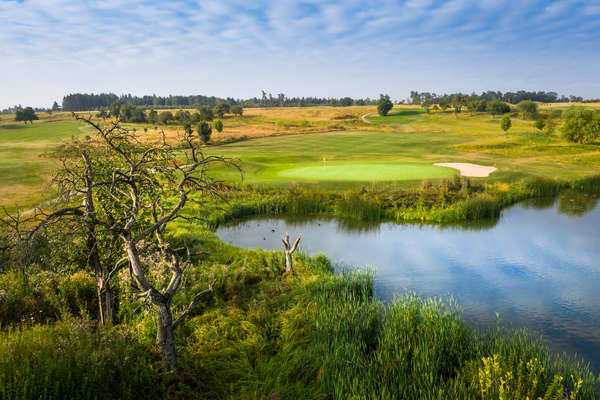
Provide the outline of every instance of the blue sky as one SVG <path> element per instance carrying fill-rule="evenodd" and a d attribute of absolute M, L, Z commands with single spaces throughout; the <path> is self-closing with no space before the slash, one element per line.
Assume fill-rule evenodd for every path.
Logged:
<path fill-rule="evenodd" d="M 68 92 L 107 92 L 141 94 L 201 94 L 238 97 L 258 96 L 261 89 L 290 96 L 357 97 L 376 97 L 380 93 L 388 93 L 395 99 L 407 97 L 410 90 L 442 92 L 496 90 L 554 90 L 561 94 L 600 98 L 600 0 L 362 0 L 328 1 L 204 0 L 200 1 L 106 0 L 0 0 L 0 108 L 15 104 L 48 106 Z"/>

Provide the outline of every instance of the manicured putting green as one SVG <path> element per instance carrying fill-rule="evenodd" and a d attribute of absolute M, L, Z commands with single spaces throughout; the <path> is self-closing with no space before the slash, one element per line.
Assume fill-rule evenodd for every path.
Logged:
<path fill-rule="evenodd" d="M 286 169 L 279 171 L 277 175 L 284 178 L 303 180 L 334 181 L 385 181 L 408 180 L 418 180 L 426 178 L 441 178 L 454 175 L 457 171 L 451 168 L 441 167 L 428 164 L 414 163 L 366 163 L 362 162 L 348 163 L 322 163 L 307 165 Z"/>

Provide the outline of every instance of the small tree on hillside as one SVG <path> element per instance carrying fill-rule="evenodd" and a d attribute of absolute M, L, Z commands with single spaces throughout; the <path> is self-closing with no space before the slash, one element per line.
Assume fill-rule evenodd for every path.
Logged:
<path fill-rule="evenodd" d="M 202 106 L 197 109 L 200 119 L 200 121 L 211 121 L 214 119 L 214 115 L 213 110 L 211 107 L 207 106 Z"/>
<path fill-rule="evenodd" d="M 174 119 L 178 122 L 183 125 L 183 124 L 191 122 L 191 114 L 186 110 L 179 110 L 174 114 Z"/>
<path fill-rule="evenodd" d="M 219 103 L 221 104 L 217 104 L 214 109 L 214 114 L 218 116 L 219 118 L 223 118 L 225 114 L 229 113 L 230 109 L 230 108 L 229 104 L 225 103 Z"/>
<path fill-rule="evenodd" d="M 223 129 L 223 124 L 221 120 L 219 119 L 218 119 L 214 121 L 213 126 L 216 131 L 220 133 Z"/>
<path fill-rule="evenodd" d="M 554 132 L 556 127 L 556 123 L 550 116 L 546 122 L 545 127 L 543 131 L 546 135 L 550 136 L 553 135 Z"/>
<path fill-rule="evenodd" d="M 517 107 L 522 114 L 524 119 L 533 119 L 537 116 L 538 107 L 537 103 L 534 102 L 529 100 L 524 100 L 520 102 L 519 102 L 517 106 Z"/>
<path fill-rule="evenodd" d="M 153 125 L 157 123 L 158 119 L 158 114 L 156 110 L 152 109 L 151 109 L 148 115 L 148 121 Z"/>
<path fill-rule="evenodd" d="M 207 143 L 211 139 L 212 129 L 207 122 L 202 122 L 197 126 L 197 131 L 203 143 Z"/>
<path fill-rule="evenodd" d="M 501 118 L 500 125 L 501 129 L 505 131 L 506 134 L 511 127 L 512 125 L 512 122 L 509 116 L 510 115 L 505 115 Z"/>
<path fill-rule="evenodd" d="M 237 106 L 232 106 L 230 109 L 231 113 L 237 116 L 242 116 L 243 112 L 243 108 L 240 106 L 239 106 L 235 105 Z"/>
<path fill-rule="evenodd" d="M 57 102 L 55 101 L 54 101 L 52 106 L 52 110 L 53 112 L 57 112 L 61 109 L 60 108 Z"/>
<path fill-rule="evenodd" d="M 571 142 L 586 144 L 600 138 L 600 115 L 591 110 L 579 109 L 574 109 L 563 112 L 563 118 L 564 122 L 561 128 L 561 132 L 564 138 Z"/>
<path fill-rule="evenodd" d="M 496 99 L 486 104 L 486 111 L 495 116 L 496 115 L 500 115 L 505 114 L 510 112 L 510 106 L 504 102 L 501 101 Z"/>
<path fill-rule="evenodd" d="M 158 114 L 158 122 L 162 124 L 162 125 L 166 125 L 171 121 L 174 119 L 173 114 L 169 111 L 165 111 Z"/>
<path fill-rule="evenodd" d="M 473 101 L 469 101 L 466 106 L 467 106 L 467 110 L 472 113 L 476 112 L 479 105 L 479 101 L 475 100 L 471 100 Z"/>
<path fill-rule="evenodd" d="M 18 109 L 16 112 L 15 117 L 15 121 L 22 121 L 26 124 L 28 121 L 32 124 L 34 120 L 38 120 L 39 118 L 36 114 L 32 107 L 26 107 L 23 109 Z"/>
<path fill-rule="evenodd" d="M 120 101 L 115 101 L 113 102 L 112 102 L 109 109 L 110 113 L 110 116 L 114 118 L 119 118 L 120 116 L 120 112 L 122 104 Z"/>
<path fill-rule="evenodd" d="M 463 110 L 462 109 L 466 104 L 469 97 L 467 95 L 461 93 L 455 94 L 452 99 L 452 105 L 454 108 L 455 113 L 459 113 Z"/>
<path fill-rule="evenodd" d="M 129 118 L 128 116 L 127 122 L 142 123 L 147 122 L 146 113 L 146 109 L 142 107 L 131 106 L 129 113 Z"/>
<path fill-rule="evenodd" d="M 439 101 L 439 107 L 440 107 L 442 111 L 446 111 L 449 107 L 450 106 L 450 102 L 446 99 L 444 98 Z"/>
<path fill-rule="evenodd" d="M 476 111 L 479 112 L 486 112 L 488 107 L 488 103 L 487 100 L 483 99 L 481 101 L 480 99 L 477 103 Z"/>
<path fill-rule="evenodd" d="M 544 128 L 546 124 L 546 121 L 542 118 L 538 118 L 540 119 L 537 119 L 534 125 L 539 131 L 542 131 Z"/>
<path fill-rule="evenodd" d="M 388 95 L 385 95 L 381 94 L 377 106 L 377 110 L 380 116 L 386 116 L 391 109 L 393 108 L 393 104 L 390 99 Z"/>
<path fill-rule="evenodd" d="M 433 103 L 431 98 L 429 97 L 422 102 L 422 106 L 425 108 L 425 112 L 428 113 L 430 112 L 430 107 L 431 107 Z"/>

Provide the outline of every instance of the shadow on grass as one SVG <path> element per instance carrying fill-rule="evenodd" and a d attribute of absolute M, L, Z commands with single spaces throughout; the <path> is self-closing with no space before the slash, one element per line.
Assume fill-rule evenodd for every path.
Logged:
<path fill-rule="evenodd" d="M 426 113 L 422 110 L 414 109 L 405 110 L 407 109 L 404 109 L 400 110 L 388 113 L 387 117 L 400 116 L 413 116 L 422 114 Z"/>
<path fill-rule="evenodd" d="M 4 125 L 0 126 L 0 130 L 9 130 L 22 129 L 22 128 L 27 126 L 27 124 L 7 124 L 9 125 Z"/>

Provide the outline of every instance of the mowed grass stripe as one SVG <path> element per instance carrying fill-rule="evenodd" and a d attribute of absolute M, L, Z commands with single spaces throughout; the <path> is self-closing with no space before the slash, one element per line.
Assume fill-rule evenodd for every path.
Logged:
<path fill-rule="evenodd" d="M 451 176 L 455 174 L 456 170 L 449 168 L 417 163 L 384 163 L 372 162 L 350 163 L 331 163 L 323 162 L 319 165 L 313 164 L 282 170 L 278 172 L 278 176 L 292 179 L 305 180 L 330 181 L 383 181 L 412 180 L 428 178 L 441 178 Z"/>

